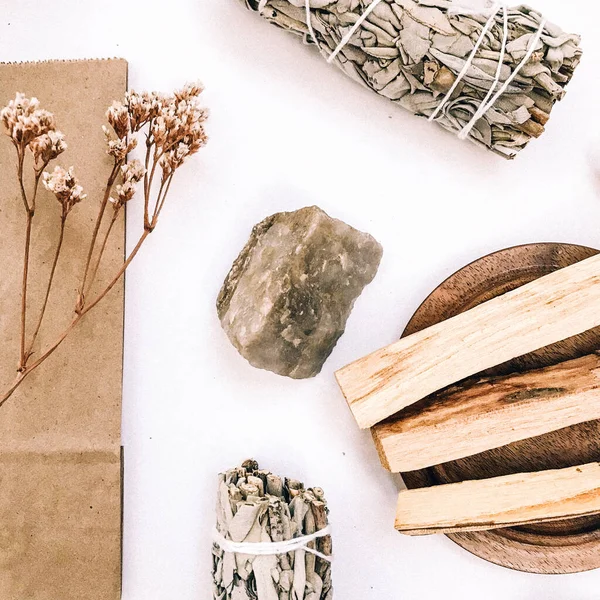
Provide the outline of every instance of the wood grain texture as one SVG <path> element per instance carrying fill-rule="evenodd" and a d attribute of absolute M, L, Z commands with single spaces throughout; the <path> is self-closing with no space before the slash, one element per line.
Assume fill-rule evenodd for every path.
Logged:
<path fill-rule="evenodd" d="M 401 412 L 397 416 L 374 427 L 372 433 L 383 465 L 392 472 L 411 471 L 462 458 L 591 420 L 600 419 L 600 355 L 593 354 L 542 369 L 499 377 L 477 379 L 447 389 Z"/>
<path fill-rule="evenodd" d="M 400 492 L 398 501 L 395 528 L 408 535 L 422 535 L 468 531 L 478 531 L 556 521 L 564 518 L 585 516 L 600 513 L 600 463 L 591 463 L 565 469 L 511 475 L 483 480 L 468 481 Z"/>
<path fill-rule="evenodd" d="M 594 256 L 568 267 L 559 270 L 486 302 L 467 311 L 412 335 L 355 362 L 336 373 L 337 380 L 360 428 L 368 428 L 393 414 L 435 392 L 462 379 L 522 355 L 596 327 L 600 325 L 600 256 Z"/>
<path fill-rule="evenodd" d="M 414 333 L 551 272 L 598 254 L 597 250 L 580 246 L 548 243 L 526 245 L 508 249 L 481 258 L 452 275 L 429 296 L 417 311 L 406 328 L 404 336 Z M 600 567 L 600 516 L 581 518 L 488 531 L 448 534 L 450 539 L 473 554 L 496 564 L 517 570 L 535 573 L 575 573 Z M 467 480 L 488 478 L 516 473 L 562 468 L 597 461 L 600 456 L 600 421 L 585 423 L 423 470 L 402 473 L 403 479 L 409 489 Z M 544 367 L 592 353 L 600 347 L 600 327 L 519 357 L 484 372 L 482 376 L 502 375 Z"/>

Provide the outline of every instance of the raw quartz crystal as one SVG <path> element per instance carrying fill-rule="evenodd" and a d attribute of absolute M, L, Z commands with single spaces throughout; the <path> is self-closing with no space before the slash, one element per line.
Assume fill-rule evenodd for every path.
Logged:
<path fill-rule="evenodd" d="M 294 378 L 308 378 L 317 375 L 342 334 L 356 299 L 375 276 L 382 256 L 382 248 L 371 236 L 330 217 L 318 207 L 308 207 L 297 211 L 272 215 L 254 227 L 248 242 L 235 262 L 226 279 L 217 301 L 218 316 L 227 335 L 237 349 L 252 365 Z"/>
<path fill-rule="evenodd" d="M 383 0 L 374 9 L 334 60 L 335 64 L 353 79 L 416 115 L 429 117 L 452 87 L 475 47 L 489 16 L 452 14 L 448 12 L 453 3 L 449 0 Z M 555 103 L 562 98 L 582 55 L 579 35 L 565 33 L 556 25 L 547 23 L 533 55 L 501 97 L 471 131 L 469 139 L 507 158 L 513 158 L 532 138 L 541 136 Z M 250 10 L 259 12 L 272 23 L 299 35 L 318 46 L 325 59 L 329 56 L 370 4 L 371 0 L 267 0 L 263 8 L 256 0 L 241 0 Z M 472 64 L 448 103 L 435 119 L 438 124 L 452 132 L 459 132 L 469 123 L 493 84 L 500 59 L 504 32 L 503 12 L 499 11 Z M 500 81 L 504 83 L 523 59 L 542 21 L 541 13 L 527 6 L 521 5 L 509 10 L 509 35 Z M 310 2 L 312 27 L 317 40 L 309 36 L 305 7 Z"/>
<path fill-rule="evenodd" d="M 319 488 L 305 489 L 302 483 L 293 479 L 283 479 L 265 470 L 260 470 L 256 461 L 251 460 L 218 476 L 217 531 L 227 539 L 237 542 L 277 542 L 308 535 L 325 528 L 328 524 L 328 511 L 323 490 Z M 213 549 L 213 600 L 331 600 L 333 596 L 331 577 L 331 563 L 304 550 L 300 550 L 277 556 L 256 556 L 225 552 L 215 543 Z M 325 536 L 309 543 L 310 547 L 327 556 L 331 555 L 332 547 L 331 536 Z"/>

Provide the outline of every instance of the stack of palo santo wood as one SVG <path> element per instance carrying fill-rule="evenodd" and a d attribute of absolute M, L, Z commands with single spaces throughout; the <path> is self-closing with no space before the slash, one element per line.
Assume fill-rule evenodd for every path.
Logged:
<path fill-rule="evenodd" d="M 335 373 L 338 383 L 360 428 L 371 428 L 383 466 L 393 472 L 407 472 L 438 465 L 588 421 L 600 419 L 600 354 L 594 354 L 542 369 L 498 377 L 474 378 L 478 373 L 512 359 L 600 326 L 600 254 L 548 275 L 408 337 L 355 362 Z M 488 530 L 600 514 L 600 463 L 590 463 L 567 468 L 434 486 L 400 492 L 396 518 L 396 529 L 410 535 Z"/>

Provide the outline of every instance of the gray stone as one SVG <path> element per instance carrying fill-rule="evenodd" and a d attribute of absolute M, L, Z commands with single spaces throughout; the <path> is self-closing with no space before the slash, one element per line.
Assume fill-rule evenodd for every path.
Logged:
<path fill-rule="evenodd" d="M 307 207 L 294 212 L 274 214 L 255 226 L 248 242 L 231 268 L 217 300 L 217 310 L 223 328 L 234 346 L 253 366 L 298 379 L 313 377 L 318 374 L 342 334 L 356 299 L 375 276 L 382 256 L 382 246 L 369 235 L 358 231 L 339 220 L 333 219 L 317 207 Z"/>

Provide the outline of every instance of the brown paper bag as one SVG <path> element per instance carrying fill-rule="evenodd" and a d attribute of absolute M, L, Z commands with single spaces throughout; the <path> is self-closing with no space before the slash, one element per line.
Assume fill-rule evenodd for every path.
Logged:
<path fill-rule="evenodd" d="M 121 458 L 120 439 L 123 335 L 123 287 L 120 283 L 40 368 L 32 374 L 0 410 L 0 600 L 113 600 L 120 597 L 121 549 Z M 65 133 L 69 149 L 54 162 L 66 168 L 73 166 L 89 198 L 74 208 L 68 220 L 65 243 L 43 329 L 34 350 L 38 352 L 64 329 L 72 317 L 81 272 L 102 193 L 112 165 L 105 148 L 102 126 L 107 107 L 126 91 L 127 63 L 121 60 L 0 64 L 0 106 L 4 106 L 19 91 L 39 98 L 43 107 L 55 113 L 58 128 Z M 15 151 L 8 137 L 0 137 L 0 385 L 4 390 L 16 374 L 19 344 L 19 310 L 25 217 L 17 186 Z M 43 188 L 39 191 L 33 234 L 28 310 L 31 317 L 38 316 L 59 231 L 59 202 Z M 104 282 L 119 269 L 124 257 L 124 224 L 120 221 L 97 279 Z"/>

